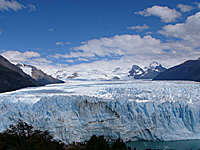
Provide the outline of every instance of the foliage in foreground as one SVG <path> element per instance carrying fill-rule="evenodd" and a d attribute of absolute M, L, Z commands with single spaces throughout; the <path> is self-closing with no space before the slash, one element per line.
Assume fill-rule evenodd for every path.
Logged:
<path fill-rule="evenodd" d="M 72 150 L 127 150 L 127 148 L 125 144 L 122 140 L 118 139 L 117 139 L 112 145 L 111 147 L 106 140 L 105 141 L 104 136 L 100 136 L 98 137 L 95 135 L 93 135 L 90 140 L 89 140 L 85 146 L 75 146 L 67 149 Z"/>
<path fill-rule="evenodd" d="M 93 135 L 89 141 L 87 143 L 85 149 L 88 150 L 110 150 L 109 144 L 108 144 L 104 138 L 104 136 L 100 136 L 98 137 L 95 135 Z"/>
<path fill-rule="evenodd" d="M 122 140 L 121 141 L 119 137 L 112 145 L 112 150 L 126 150 L 127 149 L 125 144 Z"/>
<path fill-rule="evenodd" d="M 53 136 L 46 130 L 45 131 L 39 130 L 33 130 L 33 127 L 25 122 L 19 120 L 17 125 L 11 125 L 2 133 L 0 133 L 0 150 L 63 150 L 65 145 L 60 142 L 56 141 L 53 140 Z M 127 149 L 125 144 L 122 140 L 118 139 L 110 146 L 106 140 L 105 141 L 104 136 L 100 136 L 98 137 L 95 135 L 93 135 L 86 145 L 80 146 L 75 146 L 69 147 L 66 149 L 75 150 L 125 150 Z"/>
<path fill-rule="evenodd" d="M 0 133 L 0 150 L 63 150 L 64 145 L 56 141 L 53 141 L 53 137 L 47 130 L 43 131 L 39 130 L 33 130 L 33 127 L 30 125 L 26 123 L 19 120 L 17 125 L 11 125 L 2 133 Z"/>

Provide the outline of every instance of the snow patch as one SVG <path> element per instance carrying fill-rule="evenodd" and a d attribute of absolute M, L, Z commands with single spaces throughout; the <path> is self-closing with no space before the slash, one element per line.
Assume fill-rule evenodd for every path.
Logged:
<path fill-rule="evenodd" d="M 24 72 L 30 76 L 32 76 L 32 68 L 27 66 L 22 66 L 20 67 L 23 71 Z"/>

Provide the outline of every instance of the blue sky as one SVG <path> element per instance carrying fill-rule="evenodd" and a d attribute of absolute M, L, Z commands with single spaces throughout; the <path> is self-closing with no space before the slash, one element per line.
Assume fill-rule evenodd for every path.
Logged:
<path fill-rule="evenodd" d="M 37 1 L 33 0 L 17 0 L 10 1 L 4 0 L 0 0 L 0 53 L 15 64 L 19 62 L 34 65 L 50 73 L 58 69 L 64 68 L 89 70 L 96 68 L 103 70 L 113 69 L 117 67 L 130 67 L 134 64 L 144 66 L 153 61 L 157 61 L 167 67 L 175 65 L 189 59 L 197 59 L 200 55 L 200 45 L 198 41 L 200 40 L 200 3 L 196 0 L 170 0 L 166 1 L 160 0 L 76 0 L 41 0 Z"/>

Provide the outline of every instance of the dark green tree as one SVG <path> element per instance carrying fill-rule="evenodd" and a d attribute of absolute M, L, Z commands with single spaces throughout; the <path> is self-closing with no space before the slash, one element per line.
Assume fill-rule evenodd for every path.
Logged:
<path fill-rule="evenodd" d="M 108 144 L 106 140 L 105 141 L 104 136 L 100 136 L 98 137 L 95 135 L 93 135 L 89 141 L 87 143 L 85 147 L 86 150 L 110 150 L 111 149 Z"/>
<path fill-rule="evenodd" d="M 126 150 L 127 148 L 124 142 L 123 143 L 123 139 L 122 141 L 119 137 L 112 145 L 112 150 Z"/>
<path fill-rule="evenodd" d="M 33 130 L 33 127 L 25 122 L 19 120 L 17 124 L 15 125 L 11 125 L 2 133 L 0 133 L 0 150 L 62 150 L 64 145 L 58 142 L 53 140 L 53 136 L 46 130 L 45 131 L 37 130 Z"/>

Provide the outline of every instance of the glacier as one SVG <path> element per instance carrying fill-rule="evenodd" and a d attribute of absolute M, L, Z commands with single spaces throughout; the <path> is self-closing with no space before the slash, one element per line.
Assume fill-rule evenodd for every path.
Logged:
<path fill-rule="evenodd" d="M 130 81 L 98 81 L 100 82 L 69 81 L 63 84 L 49 85 L 42 87 L 37 87 L 27 88 L 15 91 L 0 94 L 0 132 L 7 128 L 11 124 L 16 123 L 17 120 L 20 119 L 29 123 L 35 128 L 44 130 L 45 129 L 49 130 L 54 136 L 54 137 L 67 143 L 78 142 L 82 142 L 89 139 L 93 135 L 103 135 L 108 139 L 115 139 L 119 137 L 126 141 L 149 140 L 169 141 L 174 140 L 200 139 L 200 84 L 196 82 L 178 81 L 157 81 L 134 80 Z"/>

